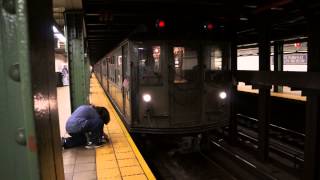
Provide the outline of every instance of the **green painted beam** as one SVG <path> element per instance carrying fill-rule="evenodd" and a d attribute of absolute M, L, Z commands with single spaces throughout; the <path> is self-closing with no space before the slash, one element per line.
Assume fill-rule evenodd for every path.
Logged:
<path fill-rule="evenodd" d="M 66 27 L 67 31 L 68 56 L 70 72 L 70 76 L 71 102 L 72 110 L 75 110 L 79 106 L 83 104 L 89 104 L 89 89 L 90 85 L 89 78 L 89 61 L 84 54 L 85 50 L 84 46 L 83 21 L 83 13 L 80 11 L 65 11 Z"/>
<path fill-rule="evenodd" d="M 64 177 L 58 116 L 56 91 L 55 82 L 52 23 L 52 0 L 46 0 L 39 1 L 35 0 L 0 0 L 0 112 L 1 116 L 0 121 L 1 124 L 0 129 L 1 134 L 0 140 L 3 145 L 0 149 L 0 157 L 1 163 L 0 167 L 1 179 L 33 180 L 42 179 L 62 180 Z"/>
<path fill-rule="evenodd" d="M 86 71 L 86 64 L 84 56 L 83 47 L 83 43 L 82 39 L 74 39 L 70 41 L 72 51 L 69 54 L 69 64 L 71 72 L 70 76 L 71 84 L 70 82 L 71 88 L 72 109 L 74 110 L 79 106 L 83 104 L 87 104 L 88 102 L 88 94 L 86 88 L 87 88 Z"/>
<path fill-rule="evenodd" d="M 33 103 L 31 89 L 31 79 L 28 47 L 29 49 L 27 22 L 26 1 L 23 0 L 18 2 L 11 0 L 0 0 L 0 88 L 0 112 L 1 116 L 0 123 L 1 123 L 0 130 L 1 134 L 0 139 L 2 145 L 0 149 L 0 157 L 1 163 L 0 165 L 1 179 L 29 179 L 35 180 L 40 179 L 38 160 L 36 145 L 36 140 L 35 125 L 33 113 Z M 20 136 L 16 136 L 20 133 Z"/>

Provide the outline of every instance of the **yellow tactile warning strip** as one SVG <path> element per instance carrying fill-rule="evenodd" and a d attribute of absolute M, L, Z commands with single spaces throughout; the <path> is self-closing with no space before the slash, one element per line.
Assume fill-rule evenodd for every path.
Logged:
<path fill-rule="evenodd" d="M 283 98 L 296 100 L 301 101 L 306 101 L 306 96 L 301 96 L 293 94 L 285 93 L 271 92 L 271 96 L 273 96 Z M 258 94 L 259 91 L 257 89 L 253 89 L 240 86 L 238 86 L 237 89 L 238 91 L 242 91 L 252 93 Z"/>
<path fill-rule="evenodd" d="M 109 137 L 109 143 L 100 148 L 96 148 L 96 166 L 97 176 L 98 180 L 112 179 L 113 180 L 117 179 L 121 180 L 144 180 L 148 179 L 151 180 L 155 179 L 154 175 L 143 158 L 139 151 L 115 110 L 95 77 L 94 75 L 91 79 L 90 96 L 90 103 L 99 106 L 103 106 L 107 108 L 110 114 L 110 121 L 108 125 L 104 127 L 104 131 Z"/>

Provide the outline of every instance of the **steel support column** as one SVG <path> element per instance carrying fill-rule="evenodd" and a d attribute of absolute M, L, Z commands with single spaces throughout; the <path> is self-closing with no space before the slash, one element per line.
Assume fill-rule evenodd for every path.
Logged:
<path fill-rule="evenodd" d="M 304 156 L 305 154 L 304 169 L 304 174 L 303 179 L 308 180 L 314 180 L 320 178 L 320 152 L 319 154 L 320 148 L 320 95 L 319 97 L 320 92 L 306 92 L 307 96 L 306 111 L 306 128 L 305 132 L 306 136 L 305 143 L 305 149 Z M 319 31 L 320 33 L 320 28 L 318 24 L 318 17 L 310 16 L 313 19 L 309 19 L 309 27 L 308 50 L 308 72 L 320 72 L 320 36 Z"/>
<path fill-rule="evenodd" d="M 36 132 L 34 116 L 33 99 L 31 85 L 30 58 L 29 57 L 29 36 L 27 26 L 28 13 L 27 12 L 27 2 L 23 0 L 18 2 L 11 0 L 0 0 L 0 88 L 0 112 L 1 116 L 0 121 L 1 122 L 0 129 L 1 134 L 0 139 L 1 144 L 0 153 L 1 164 L 0 165 L 1 179 L 29 179 L 36 180 L 40 179 L 39 168 L 39 159 L 38 152 L 36 148 Z M 50 158 L 52 154 L 48 154 L 48 159 Z"/>
<path fill-rule="evenodd" d="M 29 55 L 31 68 L 32 86 L 32 95 L 34 102 L 34 112 L 36 125 L 40 168 L 41 179 L 50 179 L 55 180 L 64 179 L 64 175 L 61 148 L 61 142 L 59 129 L 59 125 L 57 101 L 57 95 L 55 69 L 54 46 L 54 39 L 52 27 L 53 25 L 52 18 L 53 20 L 52 4 L 52 0 L 44 0 L 40 1 L 36 0 L 27 0 L 28 17 Z"/>
<path fill-rule="evenodd" d="M 62 180 L 64 177 L 58 116 L 54 59 L 54 44 L 52 28 L 52 0 L 46 0 L 41 1 L 31 0 L 22 0 L 18 1 L 12 0 L 0 0 L 0 64 L 1 74 L 0 87 L 1 92 L 0 99 L 0 111 L 2 124 L 0 129 L 3 134 L 0 139 L 3 145 L 1 149 L 6 157 L 1 159 L 1 166 L 0 170 L 2 179 L 43 179 Z"/>
<path fill-rule="evenodd" d="M 268 159 L 268 155 L 269 137 L 269 133 L 268 135 L 269 130 L 270 112 L 270 89 L 268 88 L 262 87 L 264 88 L 259 88 L 258 106 L 259 118 L 258 126 L 259 126 L 258 144 L 259 152 L 258 152 L 260 160 L 264 161 Z"/>
<path fill-rule="evenodd" d="M 259 128 L 258 141 L 258 147 L 259 151 L 258 153 L 260 160 L 264 161 L 268 159 L 269 134 L 268 134 L 270 114 L 270 87 L 259 87 L 258 110 L 259 113 L 258 117 L 259 121 L 258 124 Z M 260 23 L 258 28 L 260 33 L 258 45 L 259 49 L 259 71 L 270 71 L 270 49 L 269 32 L 267 23 L 262 24 Z"/>
<path fill-rule="evenodd" d="M 282 71 L 283 71 L 283 41 L 275 41 L 274 44 L 274 70 L 275 72 Z M 275 85 L 274 88 L 274 92 L 283 92 L 283 88 L 284 87 L 280 86 Z"/>
<path fill-rule="evenodd" d="M 89 104 L 88 98 L 89 94 L 89 63 L 88 58 L 85 57 L 84 37 L 83 26 L 83 12 L 79 11 L 65 11 L 65 16 L 67 35 L 68 58 L 69 62 L 70 76 L 70 84 L 71 102 L 72 110 L 75 110 L 79 106 L 83 104 Z"/>
<path fill-rule="evenodd" d="M 237 119 L 236 112 L 237 114 L 236 105 L 236 101 L 237 83 L 235 79 L 235 73 L 237 70 L 237 46 L 236 41 L 233 41 L 230 48 L 230 66 L 232 74 L 232 84 L 230 90 L 230 122 L 229 129 L 230 141 L 233 145 L 234 144 L 237 142 L 238 135 L 237 137 Z"/>
<path fill-rule="evenodd" d="M 198 49 L 198 62 L 199 66 L 197 75 L 198 77 L 196 78 L 199 83 L 198 86 L 201 90 L 201 95 L 202 93 L 201 100 L 201 105 L 200 109 L 201 113 L 200 122 L 204 124 L 204 121 L 206 121 L 205 116 L 205 94 L 204 96 L 206 90 L 205 89 L 205 82 L 204 78 L 205 76 L 205 72 L 204 74 L 205 69 L 203 64 L 205 64 L 205 58 L 204 54 L 205 50 L 203 45 L 201 44 L 199 44 Z"/>

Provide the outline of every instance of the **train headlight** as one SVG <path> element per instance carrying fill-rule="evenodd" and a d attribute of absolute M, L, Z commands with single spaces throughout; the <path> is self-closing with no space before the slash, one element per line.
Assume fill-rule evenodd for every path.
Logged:
<path fill-rule="evenodd" d="M 143 97 L 144 102 L 148 102 L 147 103 L 151 101 L 151 99 L 152 99 L 150 94 L 143 94 L 142 99 Z"/>
<path fill-rule="evenodd" d="M 226 99 L 227 97 L 227 93 L 225 91 L 221 91 L 219 94 L 219 97 L 222 99 Z"/>

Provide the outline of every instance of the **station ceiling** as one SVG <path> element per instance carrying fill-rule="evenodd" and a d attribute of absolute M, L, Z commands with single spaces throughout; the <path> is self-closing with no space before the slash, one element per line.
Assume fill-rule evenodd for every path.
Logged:
<path fill-rule="evenodd" d="M 82 8 L 82 0 L 53 0 L 53 16 L 57 24 L 56 25 L 61 29 L 63 29 L 64 24 L 65 26 L 64 18 L 64 14 L 63 14 L 65 10 L 81 10 Z"/>
<path fill-rule="evenodd" d="M 211 22 L 220 26 L 225 26 L 236 32 L 238 44 L 252 43 L 257 42 L 259 35 L 258 31 L 259 27 L 263 27 L 270 28 L 270 36 L 272 40 L 307 36 L 307 18 L 319 13 L 320 5 L 320 0 L 310 0 L 306 1 L 302 0 L 81 0 L 54 0 L 54 4 L 55 8 L 73 9 L 78 8 L 83 10 L 86 33 L 86 40 L 91 61 L 95 62 L 105 55 L 108 51 L 115 47 L 131 33 L 142 28 L 154 27 L 157 20 L 162 19 L 168 22 L 176 22 L 168 25 L 176 26 L 180 30 L 186 30 L 192 25 Z"/>

